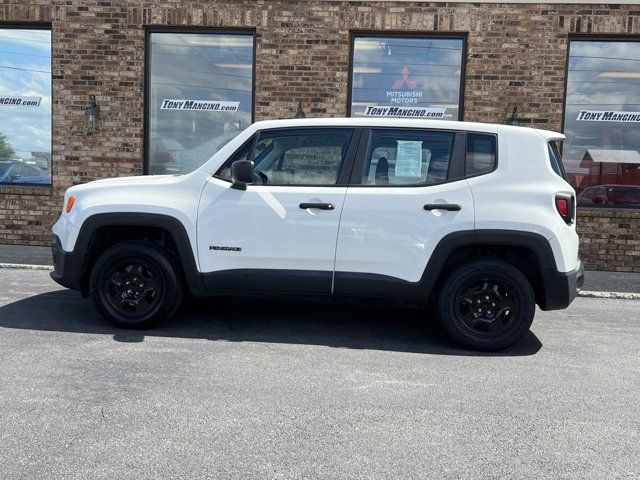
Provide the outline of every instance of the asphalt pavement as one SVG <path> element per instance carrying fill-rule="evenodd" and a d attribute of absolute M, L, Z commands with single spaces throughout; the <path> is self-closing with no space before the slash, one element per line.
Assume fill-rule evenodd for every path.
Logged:
<path fill-rule="evenodd" d="M 517 345 L 497 354 L 470 352 L 453 345 L 422 311 L 233 299 L 189 302 L 165 328 L 140 332 L 117 330 L 96 315 L 90 301 L 51 282 L 46 271 L 0 268 L 0 479 L 85 478 L 357 479 L 420 478 L 455 479 L 510 478 L 638 478 L 640 474 L 640 322 L 639 301 L 579 298 L 566 311 L 538 312 L 531 332 Z"/>

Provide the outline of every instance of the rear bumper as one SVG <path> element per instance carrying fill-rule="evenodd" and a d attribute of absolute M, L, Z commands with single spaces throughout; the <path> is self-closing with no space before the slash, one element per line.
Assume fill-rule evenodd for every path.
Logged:
<path fill-rule="evenodd" d="M 570 272 L 559 272 L 554 269 L 548 269 L 543 271 L 544 295 L 540 307 L 543 310 L 552 310 L 563 309 L 570 305 L 576 297 L 581 289 L 584 281 L 584 268 L 581 261 L 578 261 L 578 267 Z"/>
<path fill-rule="evenodd" d="M 72 252 L 66 252 L 62 247 L 60 239 L 57 235 L 53 235 L 52 244 L 51 243 L 54 270 L 50 274 L 52 279 L 64 287 L 76 290 L 80 289 L 82 274 L 82 259 Z"/>

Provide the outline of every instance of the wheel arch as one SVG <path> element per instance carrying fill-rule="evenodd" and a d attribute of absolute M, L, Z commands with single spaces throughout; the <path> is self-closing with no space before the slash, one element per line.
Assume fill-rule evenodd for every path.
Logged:
<path fill-rule="evenodd" d="M 549 275 L 557 271 L 555 260 L 551 246 L 545 237 L 537 233 L 508 230 L 477 230 L 451 233 L 442 238 L 431 256 L 420 282 L 428 295 L 436 292 L 448 274 L 456 267 L 464 262 L 479 258 L 491 258 L 503 260 L 513 265 L 527 277 L 534 291 L 537 303 L 544 309 L 550 304 L 549 298 L 550 294 L 547 279 Z"/>
<path fill-rule="evenodd" d="M 76 263 L 78 287 L 84 296 L 88 294 L 88 279 L 92 266 L 101 253 L 111 246 L 121 241 L 132 240 L 148 240 L 154 243 L 159 243 L 174 255 L 179 263 L 187 286 L 193 294 L 197 294 L 203 290 L 203 285 L 194 254 L 194 247 L 190 240 L 185 226 L 177 218 L 167 215 L 152 213 L 132 213 L 112 213 L 96 214 L 89 217 L 84 221 L 78 235 L 74 249 L 74 256 L 78 259 Z"/>

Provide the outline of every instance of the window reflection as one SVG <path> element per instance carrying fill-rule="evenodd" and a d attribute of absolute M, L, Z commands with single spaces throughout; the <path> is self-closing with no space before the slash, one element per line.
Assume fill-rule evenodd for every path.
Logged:
<path fill-rule="evenodd" d="M 353 53 L 351 115 L 400 116 L 418 117 L 422 115 L 426 107 L 429 118 L 438 118 L 452 120 L 459 120 L 459 107 L 463 43 L 462 39 L 360 36 L 359 36 L 354 39 Z M 392 107 L 388 109 L 371 107 Z"/>
<path fill-rule="evenodd" d="M 570 44 L 565 115 L 565 133 L 567 137 L 563 150 L 563 162 L 571 183 L 577 190 L 579 204 L 587 206 L 609 205 L 626 206 L 640 206 L 640 123 L 640 41 L 612 41 L 572 40 Z"/>
<path fill-rule="evenodd" d="M 149 124 L 147 157 L 149 174 L 181 174 L 193 171 L 205 162 L 223 146 L 251 123 L 253 95 L 253 36 L 248 34 L 208 33 L 187 34 L 177 33 L 150 33 L 150 66 Z"/>
<path fill-rule="evenodd" d="M 0 28 L 0 183 L 25 184 L 51 184 L 51 35 L 49 30 L 36 29 Z"/>

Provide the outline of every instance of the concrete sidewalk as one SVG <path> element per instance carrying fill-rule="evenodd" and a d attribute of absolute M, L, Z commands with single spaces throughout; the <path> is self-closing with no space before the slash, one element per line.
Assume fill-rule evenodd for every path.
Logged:
<path fill-rule="evenodd" d="M 635 293 L 640 294 L 640 273 L 603 272 L 601 271 L 586 271 L 583 291 L 598 292 Z M 47 266 L 52 266 L 52 261 L 51 251 L 49 247 L 29 246 L 5 245 L 0 244 L 0 264 L 40 265 Z"/>

